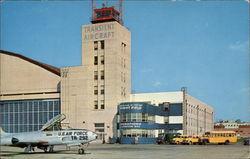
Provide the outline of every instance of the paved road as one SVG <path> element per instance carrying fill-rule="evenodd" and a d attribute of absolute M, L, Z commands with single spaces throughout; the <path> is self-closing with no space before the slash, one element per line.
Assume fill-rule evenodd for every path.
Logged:
<path fill-rule="evenodd" d="M 159 145 L 118 145 L 104 144 L 106 145 L 98 144 L 91 144 L 88 148 L 86 152 L 88 154 L 81 155 L 77 154 L 77 147 L 73 148 L 72 147 L 70 151 L 66 151 L 64 146 L 55 147 L 55 153 L 46 153 L 36 148 L 36 152 L 32 154 L 27 154 L 23 153 L 23 149 L 11 147 L 1 147 L 1 158 L 35 159 L 60 159 L 97 159 L 250 159 L 250 147 L 241 144 L 221 145 Z"/>

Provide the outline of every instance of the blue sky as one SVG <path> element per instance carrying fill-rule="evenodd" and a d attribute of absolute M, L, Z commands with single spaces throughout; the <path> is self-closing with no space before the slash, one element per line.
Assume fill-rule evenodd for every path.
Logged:
<path fill-rule="evenodd" d="M 207 103 L 215 108 L 215 120 L 231 120 L 240 119 L 244 121 L 249 121 L 249 46 L 248 2 L 243 1 L 180 2 L 159 1 L 124 1 L 124 18 L 125 26 L 129 28 L 132 33 L 132 91 L 137 93 L 142 92 L 154 92 L 177 91 L 183 86 L 186 86 L 189 94 Z M 1 49 L 19 53 L 42 62 L 59 67 L 72 66 L 77 66 L 81 64 L 81 25 L 86 24 L 90 24 L 91 8 L 91 1 L 53 1 L 29 2 L 5 1 L 1 3 Z M 116 5 L 116 2 L 112 1 L 108 5 Z"/>

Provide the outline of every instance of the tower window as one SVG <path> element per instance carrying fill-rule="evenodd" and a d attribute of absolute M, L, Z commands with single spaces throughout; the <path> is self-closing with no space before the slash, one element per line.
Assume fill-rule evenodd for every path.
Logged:
<path fill-rule="evenodd" d="M 100 56 L 101 60 L 101 64 L 104 65 L 104 56 L 102 56 L 104 55 Z"/>
<path fill-rule="evenodd" d="M 105 44 L 103 39 L 101 42 L 100 40 L 101 44 L 101 49 L 104 49 L 105 48 Z"/>
<path fill-rule="evenodd" d="M 98 50 L 98 41 L 94 41 L 94 50 Z"/>
<path fill-rule="evenodd" d="M 101 85 L 101 94 L 104 94 L 104 85 Z"/>
<path fill-rule="evenodd" d="M 94 80 L 98 80 L 98 71 L 94 71 Z"/>
<path fill-rule="evenodd" d="M 96 99 L 94 102 L 94 109 L 98 109 L 98 101 Z"/>
<path fill-rule="evenodd" d="M 104 100 L 101 100 L 101 109 L 105 109 Z"/>
<path fill-rule="evenodd" d="M 98 65 L 98 56 L 94 56 L 94 65 Z"/>
<path fill-rule="evenodd" d="M 94 86 L 94 94 L 97 95 L 98 93 L 98 86 Z"/>
<path fill-rule="evenodd" d="M 104 80 L 104 71 L 101 71 L 101 80 Z"/>

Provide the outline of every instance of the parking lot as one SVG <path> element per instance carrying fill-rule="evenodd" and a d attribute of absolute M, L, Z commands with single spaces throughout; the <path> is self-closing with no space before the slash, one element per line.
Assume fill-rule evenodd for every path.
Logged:
<path fill-rule="evenodd" d="M 219 145 L 158 145 L 154 144 L 144 145 L 130 145 L 108 144 L 91 144 L 87 149 L 85 154 L 81 155 L 77 154 L 77 147 L 71 148 L 71 150 L 66 151 L 66 146 L 61 146 L 55 147 L 55 153 L 45 153 L 41 150 L 37 149 L 35 150 L 36 152 L 32 154 L 27 154 L 23 153 L 23 149 L 19 148 L 1 146 L 1 158 L 35 159 L 34 158 L 40 159 L 44 158 L 49 159 L 56 159 L 60 158 L 65 159 L 76 159 L 80 158 L 87 159 L 148 159 L 146 158 L 155 159 L 203 159 L 250 159 L 250 147 L 241 144 Z"/>

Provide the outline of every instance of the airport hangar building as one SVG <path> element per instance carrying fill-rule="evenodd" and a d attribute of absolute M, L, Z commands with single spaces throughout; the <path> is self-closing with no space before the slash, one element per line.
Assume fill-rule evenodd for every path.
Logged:
<path fill-rule="evenodd" d="M 207 131 L 213 130 L 213 120 L 214 112 L 212 107 L 190 96 L 184 91 L 156 93 L 131 94 L 131 35 L 130 31 L 116 20 L 105 22 L 93 22 L 90 24 L 82 26 L 82 66 L 58 68 L 31 59 L 16 53 L 0 50 L 0 119 L 1 125 L 6 132 L 19 132 L 39 130 L 48 120 L 60 113 L 66 114 L 66 118 L 62 124 L 63 127 L 84 128 L 97 132 L 100 140 L 105 139 L 107 141 L 108 137 L 128 137 L 132 136 L 146 137 L 157 137 L 158 133 L 163 131 L 168 132 L 178 131 L 184 134 L 201 134 Z M 124 111 L 121 105 L 127 102 L 140 102 L 144 102 L 142 112 Z M 125 126 L 137 121 L 160 124 L 169 125 L 161 127 L 132 127 Z M 173 110 L 174 114 L 165 113 L 155 114 L 145 107 L 156 109 L 160 105 L 168 105 L 170 111 Z M 144 115 L 145 121 L 136 118 L 142 118 Z"/>

